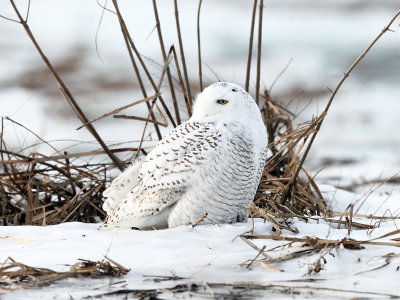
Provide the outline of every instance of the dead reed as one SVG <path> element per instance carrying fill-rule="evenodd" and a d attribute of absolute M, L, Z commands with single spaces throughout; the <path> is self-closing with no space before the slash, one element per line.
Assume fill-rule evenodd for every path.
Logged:
<path fill-rule="evenodd" d="M 99 278 L 106 277 L 119 277 L 127 274 L 130 270 L 126 268 L 107 257 L 100 261 L 93 261 L 82 259 L 70 267 L 70 270 L 65 272 L 59 272 L 49 269 L 32 267 L 16 261 L 9 256 L 2 264 L 0 268 L 0 290 L 29 289 L 38 287 L 47 286 L 62 279 L 81 277 Z"/>
<path fill-rule="evenodd" d="M 78 165 L 71 163 L 71 158 L 82 156 L 91 156 L 105 152 L 99 151 L 71 154 L 67 153 L 50 158 L 36 153 L 28 156 L 23 154 L 7 150 L 7 144 L 1 139 L 0 154 L 0 198 L 1 202 L 0 211 L 0 225 L 49 225 L 62 223 L 67 221 L 98 222 L 103 218 L 104 214 L 102 208 L 102 195 L 107 179 L 105 171 L 109 164 Z"/>

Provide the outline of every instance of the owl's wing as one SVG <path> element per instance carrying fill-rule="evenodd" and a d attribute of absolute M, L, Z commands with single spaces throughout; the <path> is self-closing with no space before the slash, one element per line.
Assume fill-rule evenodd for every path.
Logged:
<path fill-rule="evenodd" d="M 118 222 L 114 216 L 123 215 L 122 211 L 127 212 L 135 218 L 143 218 L 155 215 L 161 212 L 166 208 L 172 205 L 178 200 L 180 196 L 193 181 L 200 168 L 209 161 L 214 159 L 218 145 L 218 141 L 222 136 L 220 132 L 211 124 L 206 123 L 186 122 L 176 128 L 161 140 L 159 144 L 148 154 L 140 168 L 137 185 L 130 191 L 126 195 L 112 213 L 107 222 Z"/>
<path fill-rule="evenodd" d="M 106 189 L 103 193 L 103 196 L 107 198 L 103 205 L 103 209 L 109 214 L 113 211 L 116 206 L 120 203 L 125 196 L 127 194 L 137 185 L 139 177 L 139 171 L 143 164 L 145 158 L 141 158 L 132 165 L 125 170 L 125 171 L 112 181 L 111 186 Z"/>

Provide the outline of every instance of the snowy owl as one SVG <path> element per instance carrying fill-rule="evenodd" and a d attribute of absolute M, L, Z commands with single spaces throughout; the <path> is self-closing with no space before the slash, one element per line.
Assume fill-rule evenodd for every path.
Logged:
<path fill-rule="evenodd" d="M 203 217 L 202 224 L 227 223 L 247 220 L 248 213 L 246 209 L 253 200 L 257 190 L 268 153 L 267 146 L 268 141 L 266 129 L 258 106 L 248 93 L 240 87 L 231 83 L 219 82 L 211 85 L 198 95 L 194 107 L 193 114 L 189 120 L 177 127 L 162 139 L 158 144 L 146 157 L 129 168 L 112 182 L 111 186 L 103 193 L 107 199 L 102 207 L 108 213 L 103 227 L 114 228 L 112 227 L 147 229 L 173 227 L 185 224 L 191 224 Z"/>

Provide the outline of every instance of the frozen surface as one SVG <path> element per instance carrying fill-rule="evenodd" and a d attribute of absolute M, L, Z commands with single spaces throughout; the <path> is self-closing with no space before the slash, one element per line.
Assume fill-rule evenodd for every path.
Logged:
<path fill-rule="evenodd" d="M 41 227 L 21 226 L 0 228 L 0 259 L 4 260 L 9 256 L 18 261 L 33 266 L 50 268 L 59 271 L 64 271 L 79 259 L 101 260 L 106 255 L 131 270 L 125 277 L 108 280 L 85 279 L 61 281 L 49 287 L 34 290 L 18 291 L 2 294 L 1 299 L 40 299 L 64 299 L 98 295 L 118 289 L 146 289 L 168 287 L 189 282 L 198 284 L 252 282 L 258 284 L 278 284 L 294 287 L 288 297 L 325 297 L 331 295 L 350 297 L 369 296 L 366 292 L 400 296 L 398 285 L 400 274 L 398 270 L 400 263 L 399 248 L 390 246 L 366 245 L 364 250 L 333 249 L 324 255 L 326 262 L 322 270 L 316 275 L 307 275 L 308 270 L 319 258 L 319 253 L 310 254 L 271 265 L 283 271 L 264 269 L 258 260 L 248 269 L 240 264 L 256 257 L 257 252 L 243 241 L 236 237 L 249 231 L 253 225 L 249 222 L 245 223 L 218 225 L 199 225 L 193 228 L 186 226 L 156 231 L 136 231 L 132 230 L 104 231 L 97 230 L 98 224 L 69 223 L 53 226 Z M 347 229 L 338 229 L 337 224 L 314 220 L 307 223 L 295 221 L 293 226 L 299 228 L 300 234 L 282 232 L 288 236 L 306 237 L 307 236 L 339 240 L 347 237 Z M 362 214 L 384 215 L 387 208 L 398 217 L 400 206 L 399 196 L 400 191 L 396 190 L 390 202 L 378 194 L 372 194 L 357 213 Z M 359 241 L 377 238 L 397 229 L 398 221 L 381 221 L 374 230 L 353 229 L 350 237 Z M 358 196 L 327 186 L 320 186 L 334 210 L 342 211 Z M 285 247 L 269 250 L 285 243 L 271 240 L 252 240 L 260 248 L 266 245 L 267 253 L 273 257 L 280 257 L 290 252 L 305 249 L 296 244 L 289 248 Z M 273 235 L 271 223 L 255 219 L 255 235 Z M 316 294 L 312 295 L 302 288 L 295 286 L 338 289 L 342 291 L 314 290 Z M 151 279 L 175 276 L 186 278 L 177 281 L 171 280 L 156 282 Z M 271 291 L 252 291 L 251 296 L 269 295 Z M 391 239 L 400 237 L 399 233 L 376 241 L 394 242 Z M 355 218 L 353 222 L 371 223 L 367 219 Z M 211 297 L 210 290 L 202 296 Z M 5 240 L 6 236 L 14 238 Z M 389 252 L 391 257 L 387 262 Z"/>

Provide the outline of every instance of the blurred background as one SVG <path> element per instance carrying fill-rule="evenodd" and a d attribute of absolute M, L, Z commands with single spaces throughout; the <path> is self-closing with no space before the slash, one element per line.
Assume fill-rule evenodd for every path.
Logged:
<path fill-rule="evenodd" d="M 261 74 L 263 86 L 271 90 L 272 99 L 288 105 L 297 116 L 293 123 L 308 121 L 323 110 L 330 94 L 353 61 L 360 55 L 400 8 L 399 0 L 324 0 L 274 0 L 264 2 L 262 67 Z M 400 19 L 392 25 L 393 32 L 387 32 L 350 75 L 337 95 L 313 147 L 306 165 L 317 173 L 321 181 L 343 186 L 380 177 L 391 176 L 400 169 Z M 84 111 L 90 119 L 142 98 L 115 14 L 103 10 L 99 3 L 113 10 L 112 1 L 43 0 L 31 2 L 28 23 L 43 50 L 61 76 Z M 20 123 L 60 150 L 83 151 L 100 148 L 85 129 L 76 130 L 81 124 L 73 113 L 54 80 L 20 24 L 0 18 L 0 115 Z M 211 1 L 203 0 L 200 21 L 204 81 L 205 85 L 220 80 L 234 82 L 244 87 L 250 26 L 253 0 Z M 119 0 L 120 9 L 137 47 L 157 81 L 162 69 L 162 61 L 151 0 Z M 193 94 L 199 93 L 198 78 L 196 24 L 198 1 L 179 1 L 179 14 L 185 53 Z M 142 134 L 144 122 L 109 118 L 93 123 L 102 138 L 109 144 L 123 144 L 132 147 Z M 17 151 L 38 152 L 51 155 L 54 151 L 24 129 L 7 119 L 3 119 L 3 137 L 9 148 Z M 166 49 L 173 44 L 178 48 L 173 1 L 157 2 Z M 10 1 L 1 1 L 0 15 L 16 20 Z M 142 104 L 123 113 L 146 117 L 146 107 Z M 16 0 L 16 4 L 25 16 L 28 0 Z M 168 84 L 164 79 L 163 96 L 170 103 Z M 250 93 L 254 93 L 255 67 L 253 62 Z M 156 136 L 150 127 L 148 140 L 157 141 Z M 180 97 L 180 107 L 185 111 L 183 97 Z M 148 95 L 153 93 L 147 81 Z"/>

